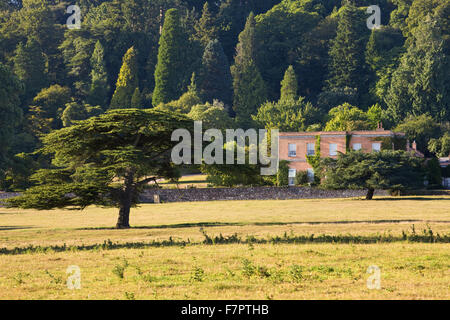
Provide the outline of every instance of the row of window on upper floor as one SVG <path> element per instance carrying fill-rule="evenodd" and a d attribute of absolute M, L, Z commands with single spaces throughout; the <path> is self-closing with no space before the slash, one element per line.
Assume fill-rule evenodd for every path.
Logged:
<path fill-rule="evenodd" d="M 297 151 L 297 145 L 295 144 L 288 144 L 288 156 L 291 157 L 296 157 Z M 315 154 L 315 144 L 313 143 L 307 143 L 307 147 L 306 154 L 307 156 L 311 156 Z M 337 144 L 330 143 L 329 146 L 329 155 L 332 156 L 336 156 L 337 154 Z M 381 143 L 372 143 L 372 151 L 376 151 L 377 152 L 381 150 Z M 362 149 L 362 147 L 361 143 L 354 143 L 352 147 L 354 149 L 353 150 L 357 151 Z"/>

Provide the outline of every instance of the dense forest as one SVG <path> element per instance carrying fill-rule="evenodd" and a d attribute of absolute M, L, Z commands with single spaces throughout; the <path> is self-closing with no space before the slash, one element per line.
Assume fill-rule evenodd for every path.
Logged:
<path fill-rule="evenodd" d="M 38 168 L 49 167 L 48 158 L 32 153 L 42 145 L 41 137 L 57 129 L 73 125 L 77 121 L 99 115 L 110 109 L 127 108 L 154 109 L 185 114 L 195 120 L 203 120 L 204 128 L 278 128 L 283 131 L 354 130 L 374 129 L 381 122 L 385 128 L 405 132 L 409 139 L 417 141 L 419 149 L 428 156 L 448 156 L 450 148 L 450 0 L 129 0 L 0 0 L 0 189 L 21 190 L 29 185 L 28 177 Z M 367 27 L 367 7 L 375 4 L 381 8 L 381 27 L 372 30 Z M 79 5 L 81 17 L 80 28 L 67 28 L 72 14 L 66 9 L 73 4 Z"/>

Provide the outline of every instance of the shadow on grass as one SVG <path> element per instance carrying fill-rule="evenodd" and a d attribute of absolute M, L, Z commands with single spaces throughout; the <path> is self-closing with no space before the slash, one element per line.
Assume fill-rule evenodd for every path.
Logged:
<path fill-rule="evenodd" d="M 374 198 L 371 200 L 368 201 L 401 201 L 412 200 L 425 201 L 444 200 L 450 201 L 450 197 L 435 197 L 417 196 L 407 196 L 406 198 L 404 197 L 380 197 Z"/>
<path fill-rule="evenodd" d="M 30 229 L 34 227 L 24 226 L 0 226 L 0 231 L 15 230 L 26 229 Z"/>
<path fill-rule="evenodd" d="M 67 246 L 66 244 L 62 245 L 46 246 L 35 246 L 8 248 L 0 248 L 0 255 L 11 255 L 41 253 L 67 252 L 111 250 L 118 249 L 140 249 L 156 247 L 179 247 L 205 245 L 247 244 L 297 244 L 320 243 L 343 244 L 366 244 L 387 243 L 400 242 L 423 243 L 450 243 L 450 234 L 445 235 L 435 234 L 430 228 L 421 234 L 402 232 L 402 236 L 394 236 L 390 234 L 361 235 L 327 235 L 325 234 L 317 236 L 313 234 L 309 235 L 289 235 L 286 233 L 282 236 L 278 236 L 263 238 L 257 238 L 253 236 L 247 236 L 245 239 L 235 234 L 225 237 L 221 234 L 218 236 L 211 237 L 202 230 L 204 240 L 199 242 L 195 242 L 180 240 L 175 240 L 171 237 L 167 240 L 160 241 L 144 242 L 113 243 L 110 239 L 101 244 Z"/>
<path fill-rule="evenodd" d="M 166 225 L 140 226 L 134 226 L 129 229 L 166 229 L 189 228 L 217 227 L 232 226 L 274 226 L 297 225 L 315 225 L 338 224 L 372 224 L 395 223 L 450 223 L 450 220 L 429 220 L 407 219 L 399 219 L 391 220 L 385 219 L 383 220 L 358 220 L 336 221 L 312 221 L 300 222 L 296 221 L 288 222 L 254 222 L 250 223 L 230 222 L 207 222 L 189 223 L 185 223 Z M 120 230 L 112 227 L 89 227 L 87 228 L 78 228 L 75 230 Z M 130 230 L 128 229 L 119 229 L 122 230 Z"/>

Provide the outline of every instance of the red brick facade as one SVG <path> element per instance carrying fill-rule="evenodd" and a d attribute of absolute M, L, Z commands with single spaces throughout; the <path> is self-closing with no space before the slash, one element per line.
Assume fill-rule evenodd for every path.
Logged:
<path fill-rule="evenodd" d="M 345 131 L 325 132 L 280 132 L 279 137 L 279 159 L 290 161 L 289 167 L 297 171 L 310 171 L 311 174 L 312 167 L 307 161 L 307 157 L 308 144 L 310 144 L 310 149 L 316 150 L 317 137 L 320 136 L 320 150 L 321 158 L 329 157 L 336 158 L 338 152 L 346 153 L 347 145 L 351 149 L 357 149 L 359 148 L 365 152 L 370 152 L 381 149 L 382 139 L 380 138 L 399 136 L 404 138 L 404 133 L 395 133 L 381 128 L 373 131 L 353 131 L 349 132 Z M 291 149 L 288 148 L 291 144 Z"/>

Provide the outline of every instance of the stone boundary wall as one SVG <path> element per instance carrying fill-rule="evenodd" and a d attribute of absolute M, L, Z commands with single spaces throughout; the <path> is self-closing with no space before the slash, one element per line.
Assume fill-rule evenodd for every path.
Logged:
<path fill-rule="evenodd" d="M 153 203 L 155 194 L 159 196 L 161 202 L 181 202 L 204 201 L 227 200 L 276 200 L 299 199 L 314 199 L 337 198 L 343 198 L 360 197 L 365 196 L 367 190 L 324 190 L 315 188 L 301 187 L 242 187 L 240 188 L 201 188 L 179 189 L 159 189 L 155 188 L 147 189 L 141 196 L 140 200 L 144 203 Z M 20 195 L 19 193 L 14 193 L 0 192 L 0 200 Z M 375 195 L 388 196 L 388 191 L 378 190 Z"/>
<path fill-rule="evenodd" d="M 337 198 L 343 198 L 360 197 L 366 195 L 366 190 L 324 190 L 315 188 L 299 187 L 242 187 L 240 188 L 202 188 L 180 189 L 147 189 L 141 197 L 141 201 L 145 203 L 153 203 L 155 194 L 159 196 L 161 202 L 180 202 L 203 201 L 226 200 L 276 200 L 299 199 L 314 199 Z M 375 195 L 387 196 L 389 192 L 381 190 L 376 192 Z"/>

